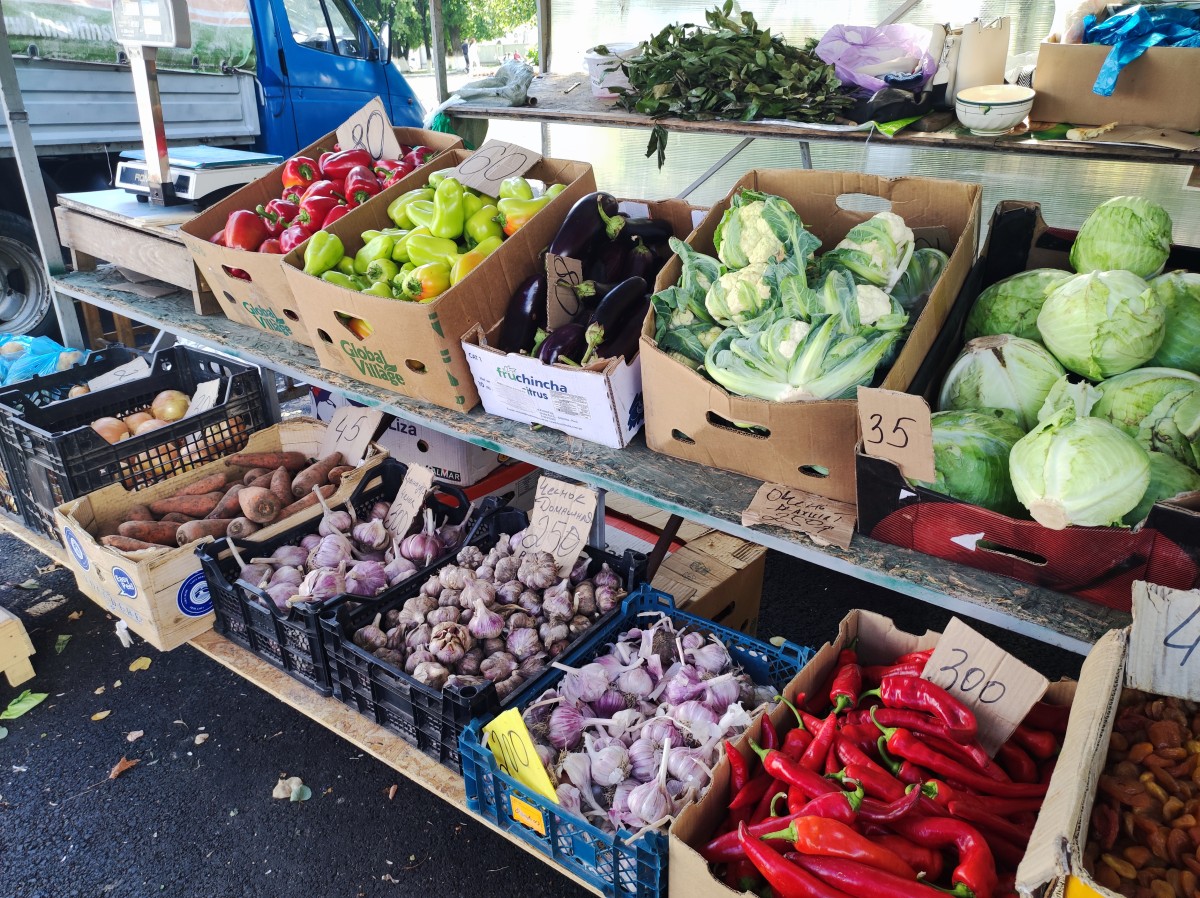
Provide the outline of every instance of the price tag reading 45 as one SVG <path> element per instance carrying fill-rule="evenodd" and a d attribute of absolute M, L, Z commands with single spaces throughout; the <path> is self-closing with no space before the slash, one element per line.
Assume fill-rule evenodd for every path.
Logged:
<path fill-rule="evenodd" d="M 504 772 L 541 796 L 558 804 L 557 795 L 519 711 L 513 708 L 503 712 L 482 728 L 487 735 L 487 744 Z M 545 825 L 536 809 L 522 802 L 525 812 L 520 821 L 536 829 L 538 823 Z M 530 811 L 537 816 L 535 820 L 525 819 Z"/>
<path fill-rule="evenodd" d="M 522 175 L 535 165 L 542 158 L 539 154 L 516 145 L 491 139 L 453 170 L 445 172 L 448 176 L 455 177 L 463 186 L 472 188 L 490 197 L 497 197 L 501 182 L 508 178 Z"/>
<path fill-rule="evenodd" d="M 386 529 L 397 538 L 403 538 L 422 511 L 426 497 L 432 487 L 434 476 L 431 470 L 421 465 L 410 464 L 393 503 L 384 519 Z"/>
<path fill-rule="evenodd" d="M 328 426 L 318 454 L 318 458 L 325 458 L 336 452 L 341 452 L 344 464 L 355 465 L 362 460 L 371 440 L 380 427 L 384 414 L 380 410 L 347 405 L 336 410 Z"/>
<path fill-rule="evenodd" d="M 545 551 L 554 556 L 560 576 L 566 576 L 585 545 L 591 528 L 598 501 L 595 491 L 588 487 L 543 476 L 539 480 L 529 524 L 522 542 L 523 551 Z"/>
<path fill-rule="evenodd" d="M 1200 662 L 1200 590 L 1184 591 L 1138 581 L 1133 586 L 1133 619 L 1126 663 L 1126 682 L 1134 688 L 1192 700 L 1200 699 L 1200 679 L 1197 675 Z"/>
<path fill-rule="evenodd" d="M 935 479 L 930 412 L 928 406 L 921 397 L 897 391 L 860 387 L 857 394 L 859 418 L 863 447 L 866 454 L 895 462 L 907 478 L 930 482 Z"/>
<path fill-rule="evenodd" d="M 953 618 L 942 635 L 921 676 L 942 687 L 975 713 L 979 728 L 978 740 L 990 756 L 1006 741 L 1049 685 L 1048 680 L 967 626 L 957 618 Z"/>

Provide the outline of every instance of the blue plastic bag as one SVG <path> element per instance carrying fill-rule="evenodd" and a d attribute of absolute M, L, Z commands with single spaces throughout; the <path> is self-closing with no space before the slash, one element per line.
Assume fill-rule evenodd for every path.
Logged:
<path fill-rule="evenodd" d="M 0 370 L 3 386 L 10 386 L 27 380 L 36 375 L 45 375 L 67 370 L 83 362 L 89 354 L 86 350 L 70 349 L 45 336 L 6 335 L 0 335 Z"/>
<path fill-rule="evenodd" d="M 1094 15 L 1084 19 L 1084 43 L 1094 43 L 1112 46 L 1093 86 L 1093 93 L 1104 96 L 1112 96 L 1121 70 L 1151 47 L 1200 47 L 1200 13 L 1185 9 L 1136 6 L 1120 12 L 1099 23 Z M 1180 85 L 1184 89 L 1193 89 L 1192 85 Z"/>

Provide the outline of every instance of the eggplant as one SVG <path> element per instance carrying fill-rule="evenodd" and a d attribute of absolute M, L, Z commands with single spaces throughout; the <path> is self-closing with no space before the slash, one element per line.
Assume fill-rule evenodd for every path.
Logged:
<path fill-rule="evenodd" d="M 648 284 L 653 284 L 655 278 L 665 263 L 658 255 L 639 238 L 635 236 L 633 249 L 629 251 L 628 261 L 625 271 L 625 277 L 638 277 L 642 279 Z"/>
<path fill-rule="evenodd" d="M 602 245 L 590 261 L 585 263 L 584 272 L 587 279 L 608 283 L 616 283 L 628 276 L 629 257 L 633 247 L 628 241 L 614 241 Z"/>
<path fill-rule="evenodd" d="M 616 284 L 588 279 L 572 287 L 576 295 L 584 304 L 594 308 Z"/>
<path fill-rule="evenodd" d="M 538 359 L 545 364 L 551 364 L 564 360 L 578 361 L 587 346 L 585 338 L 587 328 L 584 324 L 572 321 L 557 328 L 546 337 L 538 351 Z"/>
<path fill-rule="evenodd" d="M 528 352 L 532 350 L 537 330 L 546 328 L 547 318 L 547 299 L 546 274 L 544 269 L 528 277 L 512 295 L 504 316 L 497 341 L 497 348 L 504 352 Z"/>
<path fill-rule="evenodd" d="M 587 364 L 596 353 L 596 348 L 608 338 L 621 332 L 631 318 L 636 317 L 639 323 L 645 315 L 637 316 L 636 309 L 643 301 L 648 293 L 648 285 L 642 277 L 629 277 L 608 292 L 597 307 L 586 329 L 587 352 L 580 361 L 580 365 Z"/>
<path fill-rule="evenodd" d="M 614 239 L 625 223 L 625 219 L 618 215 L 618 202 L 612 195 L 602 192 L 593 192 L 579 199 L 569 211 L 547 249 L 547 253 L 573 258 L 582 261 L 593 257 L 598 249 L 602 238 Z"/>
<path fill-rule="evenodd" d="M 635 237 L 640 237 L 646 244 L 665 244 L 673 234 L 673 229 L 667 221 L 647 218 L 627 218 L 620 232 L 621 236 L 631 240 Z"/>
<path fill-rule="evenodd" d="M 651 303 L 651 296 L 647 293 L 640 302 L 629 311 L 625 321 L 620 328 L 597 346 L 596 358 L 607 359 L 623 357 L 628 365 L 637 354 L 644 320 Z"/>

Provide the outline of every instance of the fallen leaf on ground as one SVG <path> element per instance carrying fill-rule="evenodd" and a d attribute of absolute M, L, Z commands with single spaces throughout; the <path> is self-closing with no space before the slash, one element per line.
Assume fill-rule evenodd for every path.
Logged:
<path fill-rule="evenodd" d="M 0 720 L 16 719 L 38 705 L 48 697 L 48 693 L 34 693 L 27 689 L 9 703 L 3 712 L 0 712 Z"/>
<path fill-rule="evenodd" d="M 144 670 L 148 669 L 151 664 L 151 659 L 146 656 L 141 656 L 129 665 L 129 669 L 131 672 Z"/>
<path fill-rule="evenodd" d="M 56 654 L 61 654 L 73 636 L 66 634 L 63 635 L 60 635 L 56 638 L 55 649 Z"/>
<path fill-rule="evenodd" d="M 140 763 L 140 759 L 130 760 L 123 756 L 112 769 L 110 772 L 108 779 L 112 780 L 120 776 L 133 767 Z"/>
<path fill-rule="evenodd" d="M 140 730 L 136 730 L 128 733 L 126 737 L 127 741 L 132 743 L 144 735 L 144 731 Z"/>
<path fill-rule="evenodd" d="M 114 682 L 113 687 L 113 688 L 117 688 L 121 687 L 122 683 L 122 681 L 118 679 Z"/>
<path fill-rule="evenodd" d="M 105 688 L 106 687 L 102 686 L 93 691 L 95 695 L 100 695 L 104 693 L 105 692 Z"/>
<path fill-rule="evenodd" d="M 39 566 L 35 568 L 35 572 L 41 575 L 48 574 L 59 568 L 59 564 L 53 561 L 44 567 Z"/>
<path fill-rule="evenodd" d="M 209 734 L 205 733 L 200 733 L 195 736 L 194 740 L 194 744 L 197 745 L 203 744 L 209 737 Z"/>
<path fill-rule="evenodd" d="M 17 584 L 12 584 L 19 588 L 29 590 L 37 589 L 39 585 L 37 581 L 33 579 L 29 579 Z"/>
<path fill-rule="evenodd" d="M 80 619 L 83 615 L 83 611 L 78 610 L 71 612 L 68 616 L 68 620 L 74 621 Z"/>
<path fill-rule="evenodd" d="M 393 784 L 388 790 L 387 794 L 390 801 L 394 798 L 398 791 L 398 784 Z"/>
<path fill-rule="evenodd" d="M 293 802 L 305 801 L 311 798 L 312 793 L 310 788 L 304 784 L 300 777 L 293 776 L 288 778 L 278 780 L 272 792 L 272 797 L 276 799 L 288 799 Z"/>
<path fill-rule="evenodd" d="M 91 718 L 92 721 L 99 721 L 104 719 L 111 714 L 111 710 L 103 710 L 92 715 Z"/>
<path fill-rule="evenodd" d="M 8 733 L 8 729 L 0 726 L 0 741 L 7 737 Z"/>

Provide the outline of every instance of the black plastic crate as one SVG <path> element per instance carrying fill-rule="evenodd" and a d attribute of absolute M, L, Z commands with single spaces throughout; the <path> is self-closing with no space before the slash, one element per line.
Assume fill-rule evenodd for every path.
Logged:
<path fill-rule="evenodd" d="M 321 618 L 335 695 L 345 704 L 397 734 L 429 756 L 459 773 L 463 769 L 458 742 L 462 733 L 474 718 L 488 718 L 518 703 L 530 687 L 541 681 L 538 677 L 500 701 L 493 685 L 454 687 L 438 690 L 417 681 L 409 674 L 354 644 L 350 636 L 380 613 L 398 607 L 420 591 L 424 576 L 384 603 L 355 608 L 342 605 Z M 646 555 L 628 549 L 621 557 L 589 546 L 584 551 L 592 561 L 588 574 L 594 574 L 604 562 L 622 578 L 626 590 L 631 592 L 646 580 Z M 474 544 L 488 552 L 501 533 L 513 533 L 526 527 L 526 515 L 514 509 L 502 509 L 483 522 Z M 620 606 L 601 616 L 566 648 L 561 657 L 568 657 L 581 642 L 620 613 Z"/>
<path fill-rule="evenodd" d="M 241 450 L 253 432 L 275 423 L 270 417 L 258 368 L 195 349 L 178 346 L 155 353 L 150 374 L 133 382 L 40 407 L 35 398 L 42 388 L 20 385 L 0 392 L 0 430 L 10 467 L 10 477 L 29 528 L 56 539 L 54 507 L 117 481 L 132 491 Z M 148 409 L 157 393 L 173 388 L 192 396 L 198 384 L 220 378 L 219 398 L 211 409 L 144 434 L 110 445 L 89 424 L 103 416 L 123 417 Z"/>
<path fill-rule="evenodd" d="M 348 600 L 375 607 L 413 582 L 423 582 L 425 573 L 453 557 L 450 552 L 372 600 L 340 595 L 324 601 L 298 604 L 285 613 L 279 611 L 267 595 L 253 585 L 237 578 L 237 564 L 229 550 L 227 538 L 197 546 L 197 552 L 212 599 L 215 615 L 214 630 L 324 695 L 331 694 L 331 681 L 319 616 Z M 389 500 L 396 495 L 408 466 L 388 457 L 366 477 L 348 500 L 362 520 L 366 517 L 372 504 L 381 499 Z M 268 556 L 283 545 L 297 545 L 305 536 L 316 532 L 322 513 L 319 507 L 307 519 L 266 542 L 235 538 L 234 543 L 246 562 L 252 558 Z M 458 487 L 436 480 L 434 497 L 447 500 L 432 503 L 438 525 L 462 523 L 470 504 Z"/>

